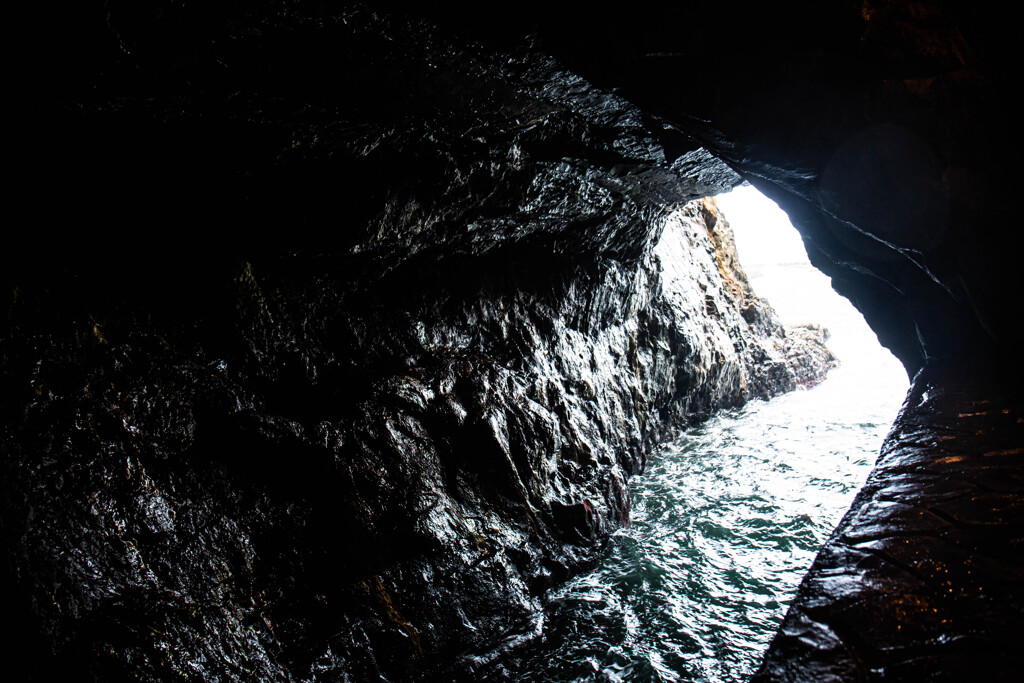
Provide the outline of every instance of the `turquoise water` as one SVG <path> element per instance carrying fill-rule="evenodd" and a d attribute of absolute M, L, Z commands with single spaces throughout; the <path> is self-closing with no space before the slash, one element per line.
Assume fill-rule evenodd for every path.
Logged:
<path fill-rule="evenodd" d="M 651 456 L 646 473 L 632 480 L 633 527 L 614 534 L 602 565 L 551 594 L 542 636 L 513 672 L 519 681 L 745 681 L 754 671 L 816 553 L 849 506 L 871 468 L 886 433 L 907 391 L 907 377 L 898 362 L 880 346 L 858 312 L 830 289 L 826 278 L 807 264 L 747 266 L 756 292 L 772 301 L 786 323 L 821 322 L 832 330 L 830 345 L 843 363 L 821 385 L 720 415 L 659 449 Z"/>
<path fill-rule="evenodd" d="M 525 672 L 521 680 L 548 681 L 743 681 L 752 673 L 820 545 L 844 513 L 870 469 L 888 421 L 841 424 L 796 417 L 790 411 L 813 395 L 814 390 L 768 402 L 756 401 L 744 409 L 720 416 L 656 452 L 647 472 L 633 481 L 633 527 L 613 536 L 606 559 L 598 569 L 574 581 L 551 598 L 537 669 Z"/>

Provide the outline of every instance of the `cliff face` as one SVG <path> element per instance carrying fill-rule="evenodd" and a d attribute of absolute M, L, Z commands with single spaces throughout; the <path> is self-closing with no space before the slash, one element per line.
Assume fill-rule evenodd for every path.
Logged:
<path fill-rule="evenodd" d="M 3 527 L 10 614 L 26 627 L 15 649 L 36 676 L 210 680 L 408 679 L 473 672 L 533 630 L 544 589 L 591 562 L 607 535 L 630 519 L 626 477 L 643 469 L 644 455 L 657 438 L 717 409 L 820 381 L 832 360 L 813 330 L 787 332 L 749 289 L 714 201 L 696 199 L 738 183 L 737 176 L 685 137 L 528 49 L 502 54 L 448 36 L 426 22 L 378 16 L 358 7 L 329 13 L 289 10 L 209 19 L 204 31 L 111 7 L 110 30 L 132 50 L 91 73 L 92 87 L 72 94 L 48 115 L 63 124 L 48 140 L 69 161 L 46 172 L 75 201 L 46 211 L 94 213 L 109 202 L 108 231 L 34 262 L 11 263 L 0 349 L 3 360 Z M 158 250 L 113 256 L 105 248 L 141 230 L 154 231 Z M 87 172 L 93 159 L 104 159 L 103 175 Z"/>

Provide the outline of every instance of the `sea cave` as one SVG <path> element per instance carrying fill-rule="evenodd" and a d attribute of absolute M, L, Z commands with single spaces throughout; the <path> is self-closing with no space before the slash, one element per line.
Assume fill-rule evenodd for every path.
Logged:
<path fill-rule="evenodd" d="M 1024 406 L 1018 393 L 1020 329 L 1010 165 L 1018 145 L 1010 112 L 1012 27 L 989 2 L 809 2 L 646 5 L 579 11 L 528 2 L 459 8 L 395 2 L 92 0 L 31 8 L 14 45 L 11 203 L 2 263 L 0 496 L 5 661 L 17 680 L 256 681 L 731 680 L 731 659 L 692 668 L 657 657 L 646 670 L 589 656 L 590 679 L 541 648 L 545 619 L 578 626 L 572 583 L 616 553 L 635 518 L 646 524 L 654 504 L 633 487 L 639 480 L 681 485 L 679 504 L 659 509 L 681 526 L 694 521 L 701 491 L 683 486 L 691 472 L 738 486 L 768 478 L 719 443 L 658 461 L 679 435 L 721 428 L 732 415 L 789 400 L 837 371 L 824 328 L 785 320 L 752 288 L 717 196 L 753 186 L 789 215 L 811 264 L 851 303 L 904 370 L 910 386 L 838 525 L 817 539 L 804 512 L 761 515 L 803 537 L 810 563 L 766 649 L 745 655 L 753 681 L 1020 680 L 1024 673 Z M 698 628 L 717 616 L 679 609 Z M 748 566 L 729 579 L 743 582 L 766 568 Z M 824 454 L 837 434 L 815 433 Z M 715 457 L 739 463 L 724 475 Z M 630 618 L 658 620 L 661 607 Z"/>

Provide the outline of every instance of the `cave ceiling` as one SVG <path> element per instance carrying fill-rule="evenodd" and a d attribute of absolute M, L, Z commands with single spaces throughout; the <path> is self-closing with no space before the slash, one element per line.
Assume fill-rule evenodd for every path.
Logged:
<path fill-rule="evenodd" d="M 64 250 L 75 255 L 99 242 L 128 250 L 153 241 L 161 252 L 233 253 L 252 249 L 229 224 L 303 218 L 282 245 L 323 243 L 323 218 L 365 193 L 363 172 L 347 170 L 342 183 L 329 182 L 333 159 L 304 140 L 305 155 L 285 151 L 296 127 L 311 131 L 347 107 L 384 120 L 396 109 L 410 117 L 460 100 L 457 91 L 404 102 L 402 93 L 423 94 L 398 80 L 365 88 L 373 73 L 339 73 L 331 67 L 339 52 L 360 50 L 358 43 L 327 49 L 328 42 L 306 39 L 332 31 L 331 21 L 353 11 L 410 12 L 487 50 L 528 49 L 553 56 L 588 80 L 640 107 L 670 160 L 702 146 L 784 207 L 802 233 L 812 262 L 832 277 L 834 287 L 852 300 L 912 373 L 930 359 L 960 360 L 1005 353 L 1020 330 L 1013 300 L 1009 160 L 1019 146 L 1005 101 L 1012 86 L 1007 25 L 983 3 L 929 2 L 649 3 L 580 12 L 539 3 L 487 3 L 469 9 L 388 3 L 371 7 L 346 3 L 118 2 L 78 4 L 34 19 L 47 30 L 30 34 L 33 68 L 14 79 L 27 93 L 23 191 L 43 221 L 68 224 L 81 215 L 102 215 L 107 229 L 99 236 L 72 230 Z M 16 235 L 10 252 L 45 262 L 59 261 L 61 246 L 39 244 L 38 235 Z M 71 188 L 66 202 L 47 201 L 46 193 L 55 186 Z M 139 214 L 149 214 L 146 235 L 126 226 Z M 287 40 L 272 40 L 275 25 L 296 28 Z M 193 231 L 196 214 L 218 229 Z M 277 89 L 253 97 L 255 83 Z"/>

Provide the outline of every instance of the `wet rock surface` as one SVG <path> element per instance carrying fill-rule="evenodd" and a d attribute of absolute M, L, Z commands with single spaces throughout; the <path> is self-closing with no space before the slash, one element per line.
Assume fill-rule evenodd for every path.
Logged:
<path fill-rule="evenodd" d="M 1024 659 L 1019 646 L 1024 636 L 1024 511 L 1020 465 L 1024 440 L 1024 404 L 1016 392 L 981 375 L 928 367 L 916 379 L 872 474 L 851 508 L 817 558 L 768 653 L 754 681 L 867 680 L 1019 680 L 1024 673 Z"/>
<path fill-rule="evenodd" d="M 348 290 L 327 272 L 280 273 L 243 264 L 219 294 L 229 305 L 188 322 L 90 298 L 68 307 L 63 292 L 14 291 L 5 331 L 4 529 L 23 619 L 39 631 L 37 675 L 44 678 L 84 668 L 94 676 L 286 678 L 315 676 L 424 677 L 454 668 L 465 675 L 537 615 L 543 590 L 591 561 L 608 533 L 629 520 L 627 476 L 642 470 L 645 454 L 659 435 L 723 407 L 791 388 L 804 378 L 788 368 L 788 339 L 777 325 L 770 336 L 754 331 L 720 279 L 700 204 L 670 218 L 676 261 L 668 276 L 661 274 L 661 254 L 649 253 L 639 264 L 491 261 L 483 273 L 462 269 L 450 287 L 348 301 Z"/>
<path fill-rule="evenodd" d="M 645 454 L 660 436 L 727 406 L 821 380 L 831 363 L 826 350 L 802 332 L 787 333 L 749 288 L 735 258 L 728 227 L 712 201 L 689 201 L 738 183 L 738 176 L 697 146 L 669 159 L 652 123 L 639 110 L 526 49 L 507 54 L 484 51 L 421 22 L 376 15 L 357 5 L 343 12 L 299 11 L 285 2 L 280 13 L 244 14 L 195 34 L 188 24 L 111 9 L 110 26 L 129 48 L 92 75 L 94 85 L 49 113 L 65 125 L 49 139 L 69 162 L 47 172 L 74 200 L 45 210 L 89 213 L 112 201 L 108 227 L 98 239 L 33 252 L 7 270 L 3 330 L 2 525 L 9 618 L 24 626 L 10 659 L 34 679 L 241 680 L 397 680 L 469 677 L 497 653 L 530 637 L 546 588 L 586 566 L 630 513 L 626 477 L 642 470 Z M 104 250 L 141 227 L 157 239 L 128 257 Z M 76 162 L 105 159 L 104 175 Z M 304 68 L 316 62 L 316 86 Z"/>

